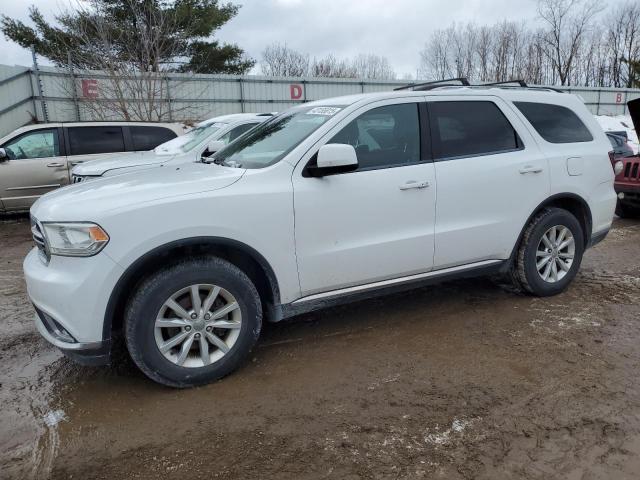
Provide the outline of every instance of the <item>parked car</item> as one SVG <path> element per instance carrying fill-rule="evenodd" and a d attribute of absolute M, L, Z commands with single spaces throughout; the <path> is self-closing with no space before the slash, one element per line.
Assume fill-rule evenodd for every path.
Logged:
<path fill-rule="evenodd" d="M 35 247 L 25 259 L 24 271 L 38 329 L 45 338 L 81 363 L 108 363 L 114 332 L 122 332 L 130 355 L 141 370 L 152 380 L 176 388 L 208 383 L 232 372 L 247 358 L 260 333 L 263 321 L 275 321 L 337 303 L 459 277 L 499 273 L 508 274 L 520 290 L 538 296 L 558 295 L 576 277 L 585 249 L 605 238 L 610 228 L 616 201 L 609 158 L 610 142 L 582 102 L 575 96 L 542 88 L 450 87 L 422 91 L 394 91 L 339 97 L 300 105 L 261 124 L 202 163 L 195 162 L 74 185 L 41 198 L 31 209 Z"/>
<path fill-rule="evenodd" d="M 622 136 L 611 132 L 605 132 L 610 142 L 613 149 L 614 158 L 619 159 L 632 156 L 635 154 L 633 150 L 629 144 L 626 136 Z"/>
<path fill-rule="evenodd" d="M 255 126 L 271 117 L 272 114 L 252 114 L 232 114 L 213 118 L 200 123 L 194 128 L 181 137 L 169 141 L 150 151 L 127 155 L 119 155 L 106 159 L 102 159 L 84 163 L 75 167 L 72 171 L 72 179 L 74 183 L 95 179 L 107 176 L 129 173 L 133 171 L 197 161 L 214 153 Z"/>
<path fill-rule="evenodd" d="M 622 164 L 619 169 L 615 178 L 615 190 L 618 196 L 618 199 L 615 213 L 620 217 L 625 218 L 640 218 L 640 155 L 633 155 L 622 158 L 613 158 L 612 161 L 620 160 Z M 636 99 L 628 102 L 629 112 L 633 120 L 636 132 L 640 132 L 640 99 Z"/>
<path fill-rule="evenodd" d="M 73 165 L 83 162 L 129 151 L 149 150 L 183 133 L 183 125 L 130 122 L 83 122 L 81 123 L 50 123 L 25 126 L 0 139 L 0 213 L 12 211 L 26 211 L 43 194 L 70 183 L 70 175 Z"/>

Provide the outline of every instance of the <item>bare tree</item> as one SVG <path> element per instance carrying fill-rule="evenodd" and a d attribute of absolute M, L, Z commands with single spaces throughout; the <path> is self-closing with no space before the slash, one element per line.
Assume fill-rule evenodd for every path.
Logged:
<path fill-rule="evenodd" d="M 396 79 L 396 74 L 391 65 L 386 57 L 373 54 L 361 54 L 352 59 L 352 66 L 357 78 L 370 79 Z"/>
<path fill-rule="evenodd" d="M 330 54 L 325 57 L 313 60 L 311 68 L 311 75 L 315 77 L 346 78 L 357 78 L 357 73 L 353 67 L 347 60 L 341 59 L 337 59 L 334 55 Z"/>
<path fill-rule="evenodd" d="M 546 54 L 551 61 L 560 81 L 561 85 L 570 84 L 572 70 L 585 34 L 589 28 L 594 16 L 602 10 L 601 2 L 597 0 L 538 0 L 538 13 L 541 19 L 545 22 L 547 27 L 544 39 L 546 46 Z"/>
<path fill-rule="evenodd" d="M 308 75 L 310 63 L 308 54 L 304 54 L 290 48 L 285 44 L 280 44 L 276 43 L 265 48 L 262 53 L 262 59 L 260 63 L 261 70 L 264 75 L 275 76 L 285 76 L 298 77 Z"/>
<path fill-rule="evenodd" d="M 126 39 L 130 32 L 113 29 L 101 9 L 105 8 L 104 2 L 88 0 L 77 5 L 82 11 L 77 29 L 78 38 L 85 48 L 75 50 L 72 45 L 68 45 L 70 70 L 73 65 L 93 65 L 99 73 L 83 70 L 75 70 L 75 77 L 96 77 L 95 95 L 80 97 L 86 117 L 99 120 L 116 119 L 147 121 L 169 120 L 177 113 L 175 105 L 171 105 L 169 94 L 169 73 L 176 65 L 165 65 L 159 59 L 179 57 L 182 42 L 178 35 L 167 35 L 167 32 L 180 31 L 176 18 L 158 9 L 145 9 L 140 2 L 129 0 L 127 6 L 132 16 L 141 27 L 135 34 L 136 42 Z M 75 82 L 71 85 L 64 83 L 61 87 L 77 94 L 79 89 Z M 185 106 L 180 108 L 183 112 L 191 107 Z"/>

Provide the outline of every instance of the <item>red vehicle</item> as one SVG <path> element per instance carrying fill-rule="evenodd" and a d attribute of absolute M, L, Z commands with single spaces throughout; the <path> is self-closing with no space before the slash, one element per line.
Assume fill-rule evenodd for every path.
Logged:
<path fill-rule="evenodd" d="M 618 194 L 618 201 L 616 211 L 617 215 L 624 218 L 640 218 L 640 155 L 629 156 L 631 157 L 617 158 L 611 157 L 612 163 L 619 161 L 623 162 L 623 169 L 615 176 L 615 189 Z M 636 132 L 640 132 L 640 98 L 627 102 L 629 112 L 632 118 Z"/>

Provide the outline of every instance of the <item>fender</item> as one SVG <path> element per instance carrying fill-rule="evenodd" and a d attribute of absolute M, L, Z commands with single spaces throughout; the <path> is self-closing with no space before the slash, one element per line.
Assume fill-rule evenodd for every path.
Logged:
<path fill-rule="evenodd" d="M 193 246 L 225 247 L 241 252 L 256 262 L 263 270 L 268 282 L 273 305 L 264 306 L 273 310 L 272 314 L 277 317 L 280 313 L 280 299 L 279 288 L 275 274 L 270 264 L 260 253 L 250 246 L 238 241 L 222 237 L 199 236 L 177 240 L 159 246 L 144 254 L 127 267 L 118 280 L 109 297 L 103 321 L 103 340 L 111 340 L 113 324 L 124 294 L 126 289 L 134 279 L 141 268 L 155 257 L 175 249 Z"/>
<path fill-rule="evenodd" d="M 581 204 L 586 214 L 584 221 L 587 227 L 584 232 L 585 249 L 588 245 L 591 237 L 592 219 L 590 207 L 584 198 L 574 193 L 565 192 L 552 195 L 539 204 L 530 215 L 522 227 L 519 235 L 510 255 L 508 265 L 512 265 L 519 246 L 525 231 L 530 222 L 539 211 L 546 206 L 562 200 L 569 199 L 577 201 Z M 582 224 L 581 218 L 577 220 Z"/>

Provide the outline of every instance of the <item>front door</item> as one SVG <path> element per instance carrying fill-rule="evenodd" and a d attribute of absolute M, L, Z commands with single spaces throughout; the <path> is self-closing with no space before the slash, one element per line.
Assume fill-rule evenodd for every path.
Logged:
<path fill-rule="evenodd" d="M 435 182 L 434 167 L 421 145 L 419 109 L 414 97 L 398 104 L 398 100 L 382 102 L 353 113 L 347 125 L 328 134 L 326 143 L 340 143 L 355 146 L 359 164 L 357 171 L 318 178 L 304 177 L 299 164 L 293 176 L 294 195 L 296 252 L 302 296 L 426 272 L 432 268 L 434 248 Z"/>
<path fill-rule="evenodd" d="M 5 149 L 6 157 L 0 160 L 0 199 L 6 211 L 26 210 L 42 195 L 47 192 L 69 183 L 69 174 L 67 166 L 67 158 L 62 154 L 58 127 L 28 131 L 8 141 L 1 147 Z"/>

